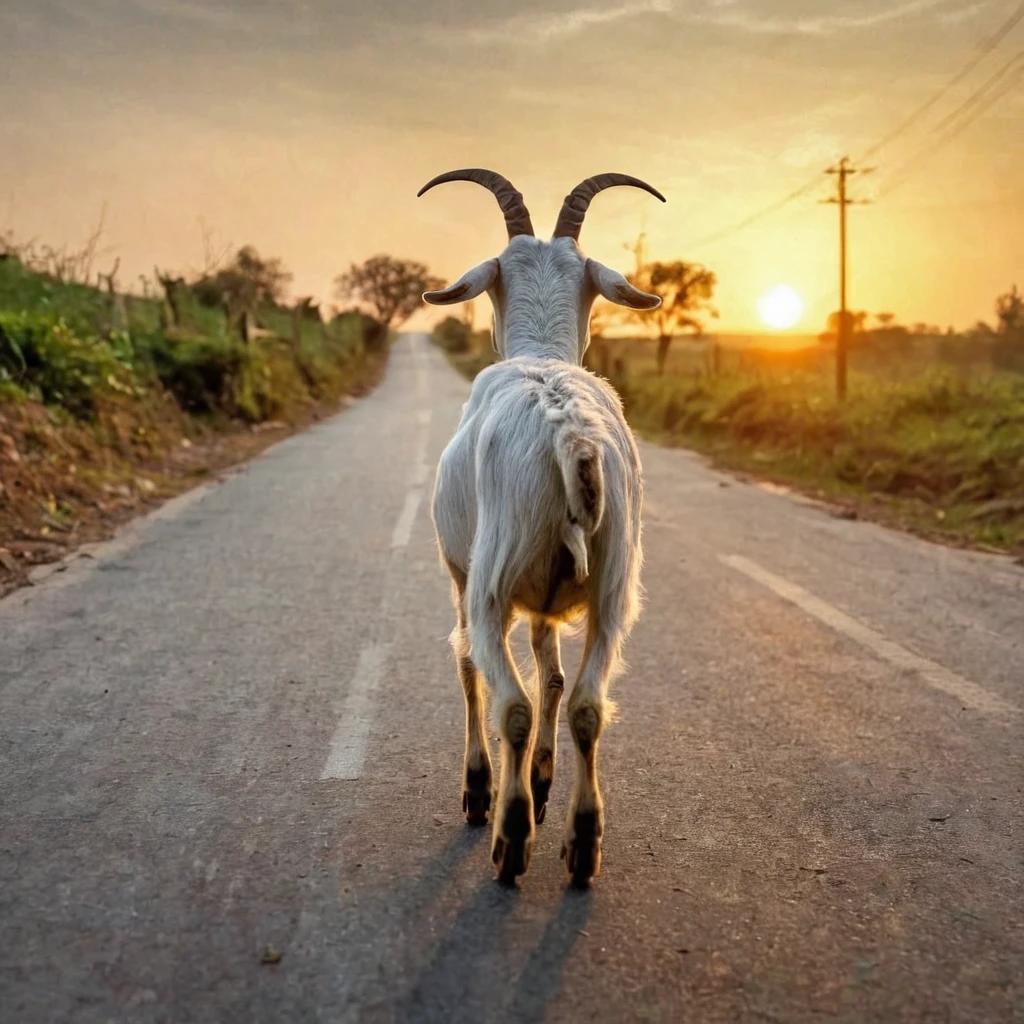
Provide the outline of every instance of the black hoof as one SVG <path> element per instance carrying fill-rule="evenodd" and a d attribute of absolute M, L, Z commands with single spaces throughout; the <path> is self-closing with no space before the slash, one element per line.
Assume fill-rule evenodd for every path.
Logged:
<path fill-rule="evenodd" d="M 573 824 L 574 836 L 572 841 L 562 846 L 561 857 L 565 859 L 572 886 L 579 888 L 587 888 L 594 877 L 599 873 L 601 858 L 601 839 L 599 818 L 595 811 L 576 813 Z"/>
<path fill-rule="evenodd" d="M 516 798 L 506 807 L 501 824 L 501 834 L 495 834 L 492 852 L 492 860 L 498 871 L 497 880 L 504 885 L 514 885 L 517 877 L 525 873 L 529 865 L 532 844 L 531 825 L 531 813 L 527 801 L 522 798 Z"/>
<path fill-rule="evenodd" d="M 468 824 L 476 826 L 486 825 L 492 801 L 491 784 L 491 772 L 489 766 L 477 769 L 467 769 L 462 801 L 463 810 Z"/>

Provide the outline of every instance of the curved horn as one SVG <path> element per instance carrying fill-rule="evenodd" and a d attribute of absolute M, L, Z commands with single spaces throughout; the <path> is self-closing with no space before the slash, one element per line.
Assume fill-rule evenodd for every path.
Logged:
<path fill-rule="evenodd" d="M 665 197 L 658 191 L 640 179 L 624 174 L 611 172 L 589 177 L 580 183 L 564 200 L 552 237 L 568 237 L 578 240 L 580 230 L 591 201 L 600 191 L 615 186 L 626 185 L 642 188 L 665 203 Z"/>
<path fill-rule="evenodd" d="M 523 197 L 505 177 L 493 171 L 480 168 L 467 168 L 452 171 L 439 175 L 432 179 L 417 192 L 417 198 L 438 184 L 455 181 L 468 181 L 477 183 L 489 189 L 495 196 L 504 214 L 509 240 L 519 235 L 535 236 L 529 213 L 524 203 Z"/>

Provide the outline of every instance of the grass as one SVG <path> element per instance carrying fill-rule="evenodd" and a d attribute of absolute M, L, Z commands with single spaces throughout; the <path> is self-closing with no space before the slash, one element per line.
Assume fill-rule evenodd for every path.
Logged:
<path fill-rule="evenodd" d="M 653 346 L 625 339 L 613 342 L 604 353 L 595 345 L 587 355 L 590 368 L 606 374 L 620 393 L 631 427 L 653 441 L 697 449 L 718 465 L 784 484 L 841 507 L 848 516 L 874 519 L 944 542 L 1024 555 L 1024 374 L 994 371 L 989 364 L 962 359 L 942 362 L 934 342 L 926 339 L 901 353 L 853 352 L 848 400 L 841 405 L 835 398 L 830 353 L 822 348 L 784 353 L 728 352 L 712 375 L 710 353 L 703 343 L 676 341 L 664 377 L 654 374 Z M 490 353 L 478 346 L 468 353 L 448 354 L 454 366 L 470 378 L 491 362 Z"/>
<path fill-rule="evenodd" d="M 689 446 L 710 455 L 718 464 L 768 477 L 926 535 L 1024 554 L 1024 377 L 1008 373 L 966 378 L 939 368 L 910 381 L 888 382 L 874 375 L 852 374 L 847 403 L 837 403 L 830 383 L 813 373 L 782 374 L 770 380 L 739 374 L 716 377 L 648 376 L 628 373 L 615 381 L 632 427 L 652 439 Z"/>

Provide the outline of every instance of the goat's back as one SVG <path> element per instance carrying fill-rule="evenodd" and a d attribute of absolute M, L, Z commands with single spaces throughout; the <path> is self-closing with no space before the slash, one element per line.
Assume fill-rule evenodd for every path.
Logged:
<path fill-rule="evenodd" d="M 443 559 L 466 577 L 471 567 L 490 573 L 489 588 L 535 611 L 556 614 L 586 595 L 586 587 L 559 586 L 573 577 L 572 560 L 565 564 L 563 530 L 568 510 L 566 487 L 559 461 L 560 447 L 581 439 L 599 455 L 605 491 L 605 510 L 591 540 L 600 566 L 602 551 L 610 545 L 638 546 L 641 491 L 639 458 L 617 396 L 607 384 L 581 367 L 551 360 L 511 359 L 491 366 L 477 377 L 457 431 L 442 455 L 435 485 L 433 512 Z"/>

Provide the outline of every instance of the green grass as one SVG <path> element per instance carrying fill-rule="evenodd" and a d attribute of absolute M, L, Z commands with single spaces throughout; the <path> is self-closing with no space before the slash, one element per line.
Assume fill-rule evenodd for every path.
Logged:
<path fill-rule="evenodd" d="M 629 373 L 615 381 L 633 428 L 654 439 L 687 445 L 710 455 L 720 464 L 757 473 L 823 496 L 843 500 L 870 513 L 872 509 L 903 525 L 928 534 L 960 539 L 1003 550 L 1024 551 L 1024 377 L 1009 373 L 963 378 L 947 370 L 935 370 L 909 381 L 889 382 L 873 375 L 852 374 L 847 403 L 837 403 L 831 384 L 814 373 L 779 374 L 769 380 L 738 374 L 711 377 L 653 376 Z"/>
<path fill-rule="evenodd" d="M 187 414 L 260 422 L 279 418 L 345 392 L 353 369 L 367 358 L 368 322 L 358 315 L 345 315 L 327 325 L 314 318 L 303 319 L 298 347 L 294 342 L 292 313 L 273 308 L 257 313 L 257 322 L 274 336 L 256 338 L 246 345 L 229 327 L 223 311 L 202 306 L 187 289 L 180 290 L 180 322 L 168 327 L 169 313 L 162 300 L 131 296 L 114 297 L 94 287 L 61 282 L 29 270 L 13 257 L 0 260 L 0 400 L 32 399 L 81 419 L 93 418 L 104 398 L 123 396 L 144 400 L 150 392 L 168 391 Z"/>

